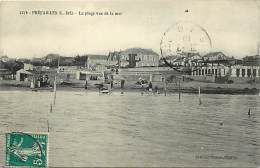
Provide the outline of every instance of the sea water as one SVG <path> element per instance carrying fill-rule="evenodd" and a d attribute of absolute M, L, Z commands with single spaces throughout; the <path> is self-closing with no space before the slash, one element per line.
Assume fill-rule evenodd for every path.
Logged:
<path fill-rule="evenodd" d="M 113 92 L 109 95 L 91 91 L 80 90 L 76 91 L 58 91 L 55 102 L 50 113 L 50 105 L 53 101 L 53 92 L 43 91 L 34 92 L 30 91 L 0 91 L 0 165 L 5 165 L 5 132 L 17 131 L 30 132 L 47 132 L 49 127 L 49 166 L 64 166 L 68 167 L 91 166 L 142 166 L 209 167 L 255 167 L 260 165 L 260 95 L 226 95 L 200 94 L 202 104 L 199 104 L 199 97 L 195 94 L 181 94 L 180 103 L 178 94 L 149 94 L 137 92 L 126 92 L 122 94 L 118 92 Z M 248 116 L 249 107 L 251 112 Z"/>

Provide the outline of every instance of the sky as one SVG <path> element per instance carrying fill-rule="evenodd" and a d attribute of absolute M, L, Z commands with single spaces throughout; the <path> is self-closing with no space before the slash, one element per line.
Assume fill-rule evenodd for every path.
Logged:
<path fill-rule="evenodd" d="M 126 0 L 122 1 L 116 0 L 90 0 L 86 1 L 57 1 L 53 2 L 49 1 L 27 1 L 21 2 L 13 1 L 0 1 L 0 55 L 8 55 L 9 57 L 24 58 L 41 57 L 51 53 L 55 53 L 67 56 L 71 56 L 87 54 L 108 54 L 109 51 L 116 51 L 134 47 L 138 47 L 151 49 L 160 54 L 160 42 L 165 31 L 177 23 L 187 21 L 199 25 L 205 29 L 211 38 L 212 46 L 211 51 L 222 51 L 227 55 L 239 58 L 248 55 L 253 55 L 257 54 L 257 45 L 260 41 L 260 0 L 152 0 L 148 1 L 142 0 Z M 58 12 L 73 11 L 75 15 L 35 15 L 31 13 L 23 16 L 19 11 L 26 11 L 31 12 L 36 10 L 45 11 L 56 11 Z M 121 13 L 121 15 L 93 15 L 79 15 L 79 12 L 103 12 Z"/>

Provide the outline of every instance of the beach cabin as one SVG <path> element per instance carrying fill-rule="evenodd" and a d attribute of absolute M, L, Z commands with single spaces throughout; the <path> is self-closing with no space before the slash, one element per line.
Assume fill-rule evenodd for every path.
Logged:
<path fill-rule="evenodd" d="M 97 80 L 101 80 L 103 76 L 103 73 L 94 71 L 87 71 L 81 70 L 83 71 L 77 71 L 76 75 L 76 79 L 81 80 L 95 80 L 93 81 Z"/>
<path fill-rule="evenodd" d="M 16 74 L 16 80 L 19 81 L 29 81 L 27 80 L 33 76 L 33 74 L 32 73 L 23 69 L 21 69 L 17 71 Z"/>
<path fill-rule="evenodd" d="M 12 79 L 12 74 L 10 70 L 6 69 L 3 62 L 1 60 L 0 63 L 0 80 L 11 79 Z"/>
<path fill-rule="evenodd" d="M 11 71 L 10 71 L 7 69 L 0 69 L 0 80 L 4 80 L 8 79 L 8 80 L 12 79 L 12 75 Z"/>

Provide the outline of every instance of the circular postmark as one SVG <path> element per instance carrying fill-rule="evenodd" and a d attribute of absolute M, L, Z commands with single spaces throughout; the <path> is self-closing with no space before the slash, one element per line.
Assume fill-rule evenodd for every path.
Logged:
<path fill-rule="evenodd" d="M 186 22 L 178 22 L 170 27 L 163 33 L 160 44 L 161 58 L 167 66 L 169 66 L 175 70 L 184 72 L 187 71 L 187 67 L 196 66 L 198 65 L 198 61 L 201 59 L 201 55 L 208 53 L 211 50 L 212 46 L 211 38 L 205 29 L 200 25 L 184 21 Z"/>

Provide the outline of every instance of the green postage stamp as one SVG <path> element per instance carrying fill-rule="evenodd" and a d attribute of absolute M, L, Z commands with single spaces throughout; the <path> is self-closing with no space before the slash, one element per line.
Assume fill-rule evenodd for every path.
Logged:
<path fill-rule="evenodd" d="M 40 133 L 27 133 L 17 132 L 14 132 L 10 133 L 6 133 L 6 166 L 19 166 L 40 167 L 47 167 L 47 161 L 48 139 L 48 134 Z"/>

